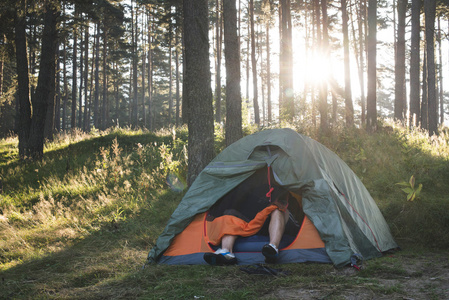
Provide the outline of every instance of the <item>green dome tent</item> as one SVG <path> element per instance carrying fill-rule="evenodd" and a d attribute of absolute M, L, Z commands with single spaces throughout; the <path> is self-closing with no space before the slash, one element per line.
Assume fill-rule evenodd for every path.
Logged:
<path fill-rule="evenodd" d="M 207 240 L 205 213 L 217 202 L 260 170 L 269 167 L 276 183 L 286 188 L 292 193 L 300 195 L 305 219 L 310 221 L 322 241 L 323 246 L 298 247 L 289 245 L 280 250 L 280 263 L 313 261 L 330 262 L 339 267 L 350 263 L 352 257 L 355 253 L 366 259 L 381 256 L 383 252 L 393 249 L 397 247 L 386 222 L 375 202 L 358 177 L 337 155 L 321 144 L 290 129 L 269 129 L 247 136 L 232 144 L 224 150 L 199 174 L 170 218 L 167 225 L 148 256 L 149 263 L 186 264 L 203 264 L 202 257 L 204 253 L 213 251 Z M 256 251 L 245 252 L 235 254 L 240 264 L 249 264 L 263 261 L 263 256 Z M 296 241 L 302 238 L 296 237 Z"/>

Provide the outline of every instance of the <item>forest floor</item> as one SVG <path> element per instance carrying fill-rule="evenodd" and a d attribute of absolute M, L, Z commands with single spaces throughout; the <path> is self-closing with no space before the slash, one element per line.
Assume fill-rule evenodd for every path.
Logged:
<path fill-rule="evenodd" d="M 123 253 L 115 251 L 122 247 L 112 246 L 110 240 L 106 239 L 103 250 L 109 248 L 105 253 L 101 254 L 94 248 L 98 241 L 84 242 L 70 250 L 55 254 L 36 261 L 26 262 L 1 273 L 0 299 L 417 299 L 449 299 L 449 252 L 425 250 L 401 250 L 383 257 L 366 261 L 360 271 L 350 267 L 338 269 L 328 264 L 302 264 L 270 265 L 268 266 L 281 272 L 277 276 L 248 274 L 242 271 L 245 266 L 213 267 L 205 265 L 187 266 L 149 265 L 142 270 L 142 258 L 146 255 L 146 251 L 123 247 Z"/>
<path fill-rule="evenodd" d="M 368 263 L 376 265 L 374 269 L 378 268 L 373 275 L 364 274 L 364 271 L 359 272 L 354 269 L 348 268 L 338 270 L 334 269 L 329 271 L 324 277 L 344 277 L 353 283 L 348 284 L 344 279 L 342 284 L 329 284 L 325 281 L 316 283 L 291 287 L 285 287 L 274 289 L 273 292 L 262 297 L 262 299 L 380 299 L 449 299 L 449 254 L 427 252 L 427 253 L 419 255 L 407 253 L 398 253 L 394 255 L 389 259 L 379 261 L 375 261 Z"/>
<path fill-rule="evenodd" d="M 158 134 L 126 130 L 118 130 L 107 133 L 61 137 L 47 147 L 44 160 L 40 162 L 22 162 L 17 159 L 17 138 L 0 140 L 0 172 L 3 188 L 0 194 L 0 299 L 358 299 L 449 299 L 449 203 L 447 196 L 449 185 L 449 137 L 443 134 L 436 139 L 430 139 L 421 133 L 397 129 L 393 132 L 380 132 L 372 136 L 356 129 L 321 137 L 321 142 L 330 147 L 359 175 L 384 215 L 401 250 L 378 258 L 365 261 L 360 272 L 350 267 L 338 269 L 329 264 L 290 264 L 268 266 L 282 271 L 278 276 L 248 274 L 242 271 L 242 266 L 214 267 L 206 265 L 184 266 L 152 265 L 142 267 L 150 250 L 184 194 L 167 183 L 171 171 L 186 175 L 186 130 Z M 413 191 L 416 177 L 416 186 L 423 184 L 422 193 L 413 201 L 407 201 L 401 181 L 408 182 Z"/>

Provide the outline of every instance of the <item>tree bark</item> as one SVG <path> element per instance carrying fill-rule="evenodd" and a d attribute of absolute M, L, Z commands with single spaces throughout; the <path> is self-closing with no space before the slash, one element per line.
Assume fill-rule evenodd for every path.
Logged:
<path fill-rule="evenodd" d="M 359 81 L 361 93 L 361 120 L 362 126 L 366 124 L 366 104 L 365 81 L 365 77 L 364 73 L 365 65 L 365 58 L 364 54 L 366 49 L 365 45 L 366 39 L 366 33 L 364 36 L 363 32 L 364 32 L 363 28 L 365 28 L 365 34 L 366 32 L 366 23 L 367 25 L 366 18 L 366 0 L 362 0 L 364 1 L 360 1 L 359 14 L 358 30 L 359 36 L 359 67 L 358 71 L 359 75 Z"/>
<path fill-rule="evenodd" d="M 3 75 L 4 69 L 5 55 L 2 53 L 0 53 L 0 97 L 2 96 L 3 90 L 3 80 L 4 76 Z M 4 45 L 6 41 L 5 42 L 6 38 L 4 34 L 0 34 L 0 45 Z M 1 112 L 1 107 L 0 109 L 0 114 Z"/>
<path fill-rule="evenodd" d="M 169 94 L 168 105 L 169 103 L 168 112 L 168 124 L 172 124 L 173 105 L 173 93 L 172 89 L 173 84 L 173 80 L 172 57 L 173 57 L 172 52 L 173 44 L 172 46 L 173 34 L 173 28 L 171 18 L 170 16 L 170 22 L 168 30 L 168 51 L 169 59 L 168 63 L 169 71 L 169 80 L 168 84 Z"/>
<path fill-rule="evenodd" d="M 344 62 L 345 84 L 345 110 L 346 126 L 351 128 L 354 124 L 354 113 L 352 97 L 351 80 L 350 68 L 349 49 L 348 17 L 347 10 L 347 4 L 346 0 L 341 0 L 342 18 L 343 43 L 344 45 Z"/>
<path fill-rule="evenodd" d="M 78 93 L 77 84 L 77 77 L 78 67 L 77 63 L 78 43 L 78 29 L 77 31 L 78 26 L 77 22 L 78 16 L 78 5 L 75 4 L 73 32 L 73 43 L 72 66 L 72 94 L 71 99 L 72 97 L 71 114 L 71 128 L 72 130 L 76 128 L 76 119 L 77 97 L 77 91 Z"/>
<path fill-rule="evenodd" d="M 83 94 L 84 76 L 84 71 L 85 73 L 84 66 L 84 52 L 85 43 L 83 39 L 83 32 L 84 31 L 80 30 L 80 80 L 79 78 L 80 83 L 78 91 L 79 106 L 78 115 L 78 128 L 82 129 L 83 127 L 82 117 L 83 115 L 83 109 L 82 105 L 83 101 Z"/>
<path fill-rule="evenodd" d="M 357 38 L 353 17 L 354 14 L 350 13 L 351 19 L 352 28 L 352 32 L 354 43 L 354 55 L 356 62 L 358 74 L 360 93 L 361 119 L 361 125 L 364 126 L 366 117 L 365 116 L 365 106 L 366 100 L 365 96 L 364 65 L 364 57 L 363 53 L 364 49 L 364 42 L 365 38 L 363 34 L 363 18 L 364 14 L 362 13 L 363 9 L 363 1 L 360 1 L 360 5 L 356 7 L 357 26 L 358 36 Z"/>
<path fill-rule="evenodd" d="M 368 0 L 368 28 L 367 51 L 368 68 L 367 105 L 367 117 L 366 124 L 368 132 L 375 132 L 377 129 L 377 90 L 376 86 L 377 82 L 377 51 L 376 47 L 377 41 L 377 1 L 373 0 Z"/>
<path fill-rule="evenodd" d="M 215 122 L 220 123 L 222 118 L 221 113 L 221 68 L 222 48 L 223 32 L 222 25 L 223 27 L 223 22 L 220 3 L 222 1 L 216 0 L 216 16 L 217 20 L 216 25 L 216 62 L 215 97 Z"/>
<path fill-rule="evenodd" d="M 255 125 L 260 126 L 260 118 L 258 98 L 258 80 L 256 54 L 255 28 L 254 25 L 254 0 L 249 0 L 250 23 L 251 33 L 251 64 L 252 68 L 253 90 L 253 102 Z"/>
<path fill-rule="evenodd" d="M 59 12 L 55 6 L 50 3 L 47 3 L 45 8 L 44 25 L 42 41 L 42 46 L 38 82 L 35 93 L 32 98 L 33 114 L 28 145 L 29 153 L 33 159 L 40 159 L 43 157 L 44 135 L 44 131 L 50 96 L 54 96 L 55 69 L 56 61 L 56 54 L 58 34 L 57 29 L 57 23 Z"/>
<path fill-rule="evenodd" d="M 131 123 L 135 129 L 138 125 L 138 84 L 137 79 L 138 81 L 137 66 L 138 57 L 137 48 L 137 15 L 135 20 L 133 15 L 135 14 L 133 5 L 131 8 L 131 16 L 133 21 L 132 28 L 132 35 L 131 33 L 132 41 L 132 98 L 132 102 Z M 133 1 L 130 2 L 133 4 Z"/>
<path fill-rule="evenodd" d="M 436 0 L 424 0 L 425 16 L 426 43 L 427 59 L 427 81 L 428 89 L 427 87 L 428 98 L 427 96 L 428 104 L 428 113 L 429 131 L 429 135 L 431 136 L 438 133 L 437 99 L 436 88 L 435 55 L 435 24 L 436 4 Z"/>
<path fill-rule="evenodd" d="M 107 62 L 107 58 L 108 54 L 107 51 L 108 29 L 105 24 L 104 26 L 103 24 L 103 55 L 102 60 L 103 89 L 102 87 L 103 93 L 101 111 L 101 122 L 101 126 L 102 130 L 104 130 L 109 127 L 109 110 L 108 87 L 108 80 L 107 67 L 108 69 Z"/>
<path fill-rule="evenodd" d="M 28 151 L 28 141 L 30 130 L 32 113 L 31 108 L 29 85 L 28 54 L 27 56 L 26 24 L 26 16 L 27 0 L 22 0 L 16 3 L 15 28 L 16 61 L 17 68 L 18 92 L 17 90 L 18 104 L 18 120 L 19 156 L 22 160 L 26 158 L 31 154 Z"/>
<path fill-rule="evenodd" d="M 67 46 L 66 41 L 64 38 L 63 47 L 63 93 L 62 114 L 62 121 L 61 130 L 64 131 L 67 129 L 67 114 L 68 94 L 68 86 L 67 65 Z"/>
<path fill-rule="evenodd" d="M 142 86 L 141 90 L 142 114 L 142 120 L 143 126 L 145 129 L 147 125 L 146 114 L 147 114 L 146 109 L 146 77 L 145 79 L 146 74 L 147 62 L 147 57 L 146 59 L 147 54 L 144 49 L 144 51 L 142 51 Z M 142 32 L 142 36 L 143 42 L 144 43 L 143 48 L 146 49 L 147 45 L 145 39 L 146 38 L 144 34 L 144 32 Z M 144 30 L 145 26 L 144 21 L 142 21 L 142 27 Z"/>
<path fill-rule="evenodd" d="M 48 104 L 47 113 L 45 118 L 44 133 L 44 139 L 48 141 L 52 141 L 53 139 L 55 119 L 56 99 L 56 85 L 57 59 L 57 55 L 56 57 L 57 52 L 58 44 L 55 48 L 55 60 L 53 74 L 50 78 L 49 87 L 50 92 L 48 96 Z"/>
<path fill-rule="evenodd" d="M 444 103 L 443 74 L 443 68 L 442 47 L 442 40 L 441 31 L 442 33 L 441 24 L 441 16 L 438 16 L 438 38 L 439 48 L 438 46 L 439 52 L 439 74 L 438 78 L 439 84 L 438 83 L 439 89 L 439 108 L 440 108 L 439 112 L 440 122 L 439 120 L 440 125 L 444 124 Z"/>
<path fill-rule="evenodd" d="M 88 82 L 89 64 L 89 26 L 86 26 L 85 31 L 85 36 L 84 40 L 85 44 L 84 47 L 85 55 L 84 60 L 85 58 L 84 65 L 85 65 L 84 80 L 85 84 L 84 89 L 84 110 L 83 115 L 84 113 L 83 120 L 84 118 L 82 125 L 79 126 L 82 127 L 84 131 L 88 131 L 88 124 L 90 121 L 88 117 L 88 110 L 90 109 L 88 104 L 89 102 L 88 94 L 89 86 Z"/>
<path fill-rule="evenodd" d="M 412 0 L 411 15 L 411 38 L 410 61 L 410 126 L 419 126 L 420 122 L 420 54 L 420 20 L 421 0 Z"/>
<path fill-rule="evenodd" d="M 328 111 L 328 107 L 327 98 L 328 96 L 327 77 L 326 80 L 321 80 L 319 90 L 319 100 L 320 124 L 320 131 L 326 132 L 329 128 Z M 327 6 L 328 0 L 321 0 L 322 24 L 322 35 L 321 46 L 323 58 L 327 64 L 329 61 L 329 46 L 328 23 Z"/>
<path fill-rule="evenodd" d="M 406 18 L 407 0 L 398 0 L 397 5 L 397 11 L 398 15 L 397 22 L 397 38 L 395 56 L 395 91 L 394 114 L 394 118 L 399 121 L 404 121 L 404 109 L 406 102 L 404 91 L 405 83 L 405 28 Z"/>
<path fill-rule="evenodd" d="M 95 77 L 94 98 L 94 103 L 93 122 L 96 129 L 100 129 L 100 123 L 99 102 L 99 92 L 100 87 L 99 76 L 99 65 L 100 57 L 99 59 L 100 39 L 100 26 L 98 21 L 96 25 L 95 47 L 94 69 Z"/>
<path fill-rule="evenodd" d="M 120 106 L 120 91 L 119 87 L 120 83 L 119 84 L 119 79 L 116 77 L 113 84 L 114 85 L 114 89 L 115 109 L 115 115 L 114 113 L 115 120 L 115 124 L 118 128 L 120 125 L 120 120 L 119 116 Z M 118 66 L 117 62 L 114 62 L 113 67 L 116 73 L 118 73 Z M 144 124 L 146 124 L 145 121 Z"/>
<path fill-rule="evenodd" d="M 267 106 L 268 124 L 272 124 L 272 110 L 271 89 L 271 84 L 272 86 L 271 79 L 271 63 L 270 42 L 270 25 L 269 21 L 267 21 L 266 28 L 266 40 L 267 46 L 266 50 L 267 56 L 267 67 L 266 65 L 267 73 L 266 81 L 267 89 Z"/>
<path fill-rule="evenodd" d="M 96 61 L 96 51 L 97 35 L 95 35 L 93 44 L 92 49 L 91 70 L 89 88 L 89 97 L 87 103 L 87 107 L 85 121 L 85 131 L 90 133 L 92 126 L 91 118 L 93 118 L 93 123 L 95 127 L 95 116 L 92 117 L 92 109 L 93 111 L 95 92 L 94 79 L 96 76 L 96 67 L 95 69 Z M 96 23 L 95 31 L 96 31 L 98 26 Z"/>
<path fill-rule="evenodd" d="M 224 32 L 224 49 L 226 72 L 226 122 L 225 133 L 226 145 L 229 145 L 243 137 L 242 128 L 242 105 L 240 79 L 241 78 L 240 69 L 240 47 L 237 32 L 237 19 L 236 0 L 223 0 Z"/>
<path fill-rule="evenodd" d="M 154 30 L 154 23 L 151 23 L 151 28 L 148 28 L 148 77 L 148 118 L 146 122 L 145 121 L 145 126 L 150 130 L 152 130 L 152 126 L 153 120 L 152 116 L 153 110 L 152 105 L 153 83 L 153 53 L 152 49 L 153 45 L 153 38 L 152 33 Z M 150 10 L 149 13 L 148 20 L 149 18 L 148 26 L 150 26 L 150 23 L 152 10 Z"/>
<path fill-rule="evenodd" d="M 260 76 L 261 88 L 261 101 L 262 109 L 261 107 L 262 115 L 261 126 L 265 126 L 267 118 L 266 117 L 266 112 L 265 91 L 265 75 L 264 71 L 266 71 L 264 68 L 263 54 L 262 51 L 262 42 L 259 42 L 259 39 L 257 39 L 257 49 L 260 61 L 260 68 L 261 72 Z"/>
<path fill-rule="evenodd" d="M 178 24 L 175 35 L 175 45 L 176 43 L 175 52 L 175 78 L 176 84 L 175 82 L 176 94 L 176 126 L 178 127 L 180 124 L 180 107 L 181 103 L 180 94 L 180 83 L 179 58 L 179 27 L 179 20 L 177 20 L 177 24 Z"/>
<path fill-rule="evenodd" d="M 214 132 L 213 111 L 209 49 L 208 26 L 208 0 L 184 0 L 183 4 L 184 12 L 185 63 L 184 86 L 184 96 L 187 104 L 189 137 L 188 140 L 188 176 L 187 180 L 189 187 L 198 175 L 212 159 L 214 155 Z"/>
<path fill-rule="evenodd" d="M 61 65 L 61 61 L 59 45 L 57 50 L 56 73 L 56 84 L 55 89 L 56 87 L 55 104 L 54 131 L 58 133 L 61 129 L 60 124 L 60 113 L 62 93 L 61 92 L 61 70 L 60 72 Z"/>
<path fill-rule="evenodd" d="M 430 129 L 429 128 L 428 117 L 428 92 L 427 87 L 428 89 L 427 80 L 427 51 L 425 50 L 424 49 L 423 68 L 422 90 L 421 111 L 421 127 L 426 130 Z"/>
<path fill-rule="evenodd" d="M 292 42 L 291 4 L 291 0 L 279 0 L 280 36 L 280 66 L 279 81 L 280 89 L 279 110 L 280 120 L 293 121 L 295 113 L 294 106 L 293 83 L 293 71 Z"/>

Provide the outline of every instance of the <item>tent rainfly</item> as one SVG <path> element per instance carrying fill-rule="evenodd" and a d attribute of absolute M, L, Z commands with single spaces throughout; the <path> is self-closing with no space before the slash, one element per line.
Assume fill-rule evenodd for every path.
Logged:
<path fill-rule="evenodd" d="M 211 211 L 217 211 L 217 207 L 238 198 L 240 202 L 249 205 L 257 185 L 272 180 L 271 184 L 280 185 L 290 192 L 295 203 L 288 207 L 296 208 L 295 217 L 301 227 L 295 236 L 284 236 L 281 242 L 278 263 L 307 262 L 333 263 L 337 268 L 351 263 L 351 257 L 360 256 L 365 260 L 380 256 L 384 252 L 397 247 L 386 222 L 375 202 L 358 177 L 337 155 L 321 144 L 290 129 L 269 129 L 247 136 L 227 147 L 200 173 L 183 198 L 148 256 L 148 263 L 177 264 L 204 264 L 203 255 L 216 249 L 211 242 L 215 233 L 220 230 L 220 223 L 210 218 Z M 267 242 L 268 237 L 256 235 L 246 237 L 239 237 L 233 249 L 239 264 L 264 263 L 264 257 L 261 253 L 262 245 Z"/>

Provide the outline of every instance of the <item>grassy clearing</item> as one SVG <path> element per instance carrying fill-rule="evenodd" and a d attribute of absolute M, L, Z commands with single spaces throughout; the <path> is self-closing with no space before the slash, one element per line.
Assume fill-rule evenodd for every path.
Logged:
<path fill-rule="evenodd" d="M 0 173 L 3 188 L 0 197 L 0 299 L 52 299 L 124 299 L 128 298 L 173 299 L 310 298 L 342 299 L 349 295 L 359 299 L 376 297 L 382 299 L 423 295 L 423 299 L 436 299 L 449 296 L 449 278 L 437 272 L 449 267 L 446 250 L 449 245 L 449 203 L 446 196 L 448 190 L 449 158 L 448 136 L 443 134 L 438 138 L 428 139 L 421 131 L 410 131 L 390 123 L 374 136 L 359 130 L 336 130 L 330 135 L 321 135 L 304 127 L 298 130 L 318 140 L 337 153 L 359 176 L 378 203 L 392 229 L 393 234 L 404 250 L 394 255 L 366 262 L 365 268 L 356 274 L 350 270 L 336 270 L 331 265 L 303 264 L 277 266 L 288 272 L 288 276 L 268 277 L 244 274 L 238 267 L 214 268 L 207 266 L 150 266 L 142 270 L 146 256 L 183 195 L 183 179 L 186 173 L 186 151 L 187 129 L 182 129 L 153 133 L 120 129 L 88 134 L 77 133 L 59 136 L 45 147 L 45 160 L 38 162 L 22 162 L 17 159 L 17 139 L 11 138 L 0 141 Z M 409 202 L 397 182 L 408 181 L 412 175 L 424 186 L 418 199 Z M 223 146 L 223 136 L 217 132 L 217 153 Z"/>

